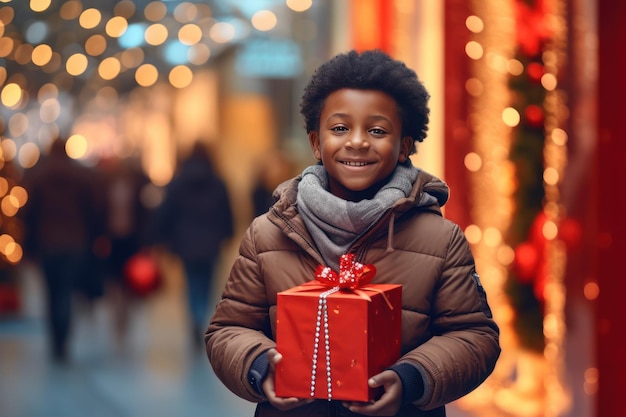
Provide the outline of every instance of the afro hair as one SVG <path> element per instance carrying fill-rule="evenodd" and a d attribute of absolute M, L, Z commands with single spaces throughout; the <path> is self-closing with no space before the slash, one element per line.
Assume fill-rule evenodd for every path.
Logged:
<path fill-rule="evenodd" d="M 392 97 L 397 103 L 402 121 L 402 137 L 409 136 L 415 141 L 422 142 L 428 129 L 429 115 L 428 101 L 430 96 L 414 71 L 406 66 L 403 62 L 395 60 L 385 53 L 379 50 L 369 50 L 359 53 L 354 50 L 335 56 L 321 66 L 316 70 L 305 88 L 300 107 L 300 111 L 304 118 L 307 133 L 318 130 L 322 108 L 327 97 L 335 91 L 346 88 L 353 89 L 382 91 Z M 411 151 L 415 153 L 415 145 Z"/>

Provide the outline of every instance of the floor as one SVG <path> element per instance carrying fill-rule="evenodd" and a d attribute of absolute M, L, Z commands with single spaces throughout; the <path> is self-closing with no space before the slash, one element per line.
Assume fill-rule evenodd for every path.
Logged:
<path fill-rule="evenodd" d="M 0 417 L 109 417 L 166 417 L 253 416 L 254 405 L 238 398 L 228 391 L 214 376 L 204 352 L 193 348 L 186 333 L 181 292 L 170 286 L 149 299 L 137 302 L 132 306 L 128 337 L 124 346 L 115 343 L 112 328 L 111 310 L 105 301 L 99 301 L 89 310 L 84 303 L 76 302 L 79 309 L 75 324 L 70 359 L 67 364 L 61 365 L 51 362 L 48 357 L 44 325 L 42 321 L 40 279 L 32 274 L 22 278 L 23 292 L 27 294 L 21 315 L 0 319 Z"/>

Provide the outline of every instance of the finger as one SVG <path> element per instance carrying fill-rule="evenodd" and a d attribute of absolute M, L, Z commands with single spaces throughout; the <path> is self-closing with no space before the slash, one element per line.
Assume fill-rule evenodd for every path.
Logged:
<path fill-rule="evenodd" d="M 276 408 L 282 411 L 285 411 L 311 403 L 314 399 L 302 399 L 293 397 L 283 398 L 273 396 L 270 398 L 268 398 L 269 402 Z"/>
<path fill-rule="evenodd" d="M 267 351 L 267 358 L 271 369 L 274 369 L 275 365 L 281 361 L 282 360 L 282 356 L 276 349 L 272 348 Z"/>

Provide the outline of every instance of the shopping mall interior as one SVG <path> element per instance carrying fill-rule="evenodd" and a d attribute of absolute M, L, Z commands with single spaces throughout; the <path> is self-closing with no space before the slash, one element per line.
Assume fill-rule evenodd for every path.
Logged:
<path fill-rule="evenodd" d="M 72 329 L 67 361 L 60 363 L 50 357 L 45 282 L 41 264 L 26 250 L 24 212 L 30 200 L 24 180 L 46 159 L 56 138 L 64 138 L 66 154 L 87 170 L 136 168 L 146 180 L 135 196 L 149 213 L 162 203 L 165 190 L 197 142 L 207 147 L 232 201 L 234 235 L 222 244 L 210 291 L 211 306 L 217 303 L 246 228 L 257 214 L 252 197 L 258 186 L 270 190 L 314 163 L 299 107 L 303 89 L 316 68 L 335 54 L 352 49 L 381 49 L 414 69 L 430 94 L 430 121 L 427 138 L 412 157 L 413 164 L 443 179 L 452 191 L 443 215 L 461 226 L 471 247 L 500 332 L 502 354 L 491 376 L 475 390 L 447 406 L 448 417 L 600 417 L 626 415 L 626 407 L 620 403 L 621 376 L 625 370 L 621 338 L 619 261 L 626 244 L 616 237 L 626 231 L 623 215 L 626 199 L 621 190 L 621 156 L 626 154 L 620 99 L 626 91 L 626 59 L 618 52 L 626 46 L 626 6 L 605 0 L 167 0 L 0 0 L 0 415 L 9 417 L 106 416 L 252 416 L 255 405 L 235 396 L 215 377 L 204 350 L 188 336 L 185 281 L 180 259 L 166 247 L 147 247 L 158 269 L 159 285 L 149 292 L 122 296 L 104 277 L 98 292 L 78 291 L 73 295 Z M 95 242 L 92 251 L 106 261 L 106 246 Z M 120 302 L 125 314 L 120 331 Z"/>

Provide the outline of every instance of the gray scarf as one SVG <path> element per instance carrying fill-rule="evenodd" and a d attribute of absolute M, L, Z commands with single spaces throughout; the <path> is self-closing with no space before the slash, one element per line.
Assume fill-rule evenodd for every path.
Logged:
<path fill-rule="evenodd" d="M 380 218 L 399 198 L 408 197 L 419 172 L 418 169 L 409 164 L 398 164 L 389 181 L 376 194 L 373 199 L 356 202 L 348 201 L 337 197 L 330 193 L 326 170 L 322 164 L 306 167 L 302 174 L 302 179 L 298 187 L 297 200 L 298 208 L 311 235 L 327 266 L 337 271 L 340 256 L 344 254 L 358 238 L 363 233 Z"/>

